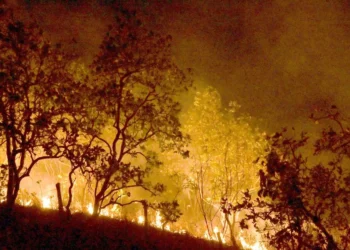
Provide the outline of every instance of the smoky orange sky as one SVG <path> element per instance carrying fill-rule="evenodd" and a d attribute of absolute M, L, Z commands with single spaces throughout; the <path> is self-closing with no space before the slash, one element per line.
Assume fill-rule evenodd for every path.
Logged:
<path fill-rule="evenodd" d="M 242 111 L 260 119 L 262 128 L 273 131 L 285 126 L 303 127 L 307 126 L 308 117 L 315 108 L 327 107 L 335 103 L 345 114 L 350 107 L 350 83 L 348 78 L 350 71 L 350 23 L 349 2 L 344 0 L 268 0 L 236 0 L 226 1 L 208 0 L 138 1 L 127 1 L 144 16 L 146 25 L 159 32 L 173 35 L 174 56 L 181 66 L 194 68 L 195 74 L 195 83 L 199 85 L 212 85 L 218 89 L 225 103 L 231 100 L 236 101 L 242 106 Z M 87 61 L 98 51 L 98 46 L 106 30 L 106 25 L 114 21 L 110 1 L 49 1 L 14 1 L 8 1 L 25 15 L 31 14 L 52 39 L 70 43 L 70 48 L 83 55 Z M 73 36 L 76 42 L 72 42 Z"/>

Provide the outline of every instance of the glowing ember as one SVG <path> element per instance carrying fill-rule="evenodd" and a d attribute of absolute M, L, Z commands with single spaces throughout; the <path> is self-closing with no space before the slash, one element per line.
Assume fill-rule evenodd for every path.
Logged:
<path fill-rule="evenodd" d="M 42 198 L 42 207 L 45 208 L 51 208 L 51 201 L 49 197 L 45 196 L 43 197 Z"/>

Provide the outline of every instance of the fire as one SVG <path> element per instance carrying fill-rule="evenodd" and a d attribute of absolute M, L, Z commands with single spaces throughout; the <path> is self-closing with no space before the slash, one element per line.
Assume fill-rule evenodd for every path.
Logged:
<path fill-rule="evenodd" d="M 52 208 L 51 205 L 51 201 L 50 197 L 45 196 L 43 197 L 42 198 L 42 207 L 45 208 Z"/>
<path fill-rule="evenodd" d="M 140 224 L 142 224 L 146 221 L 145 220 L 144 216 L 138 216 L 138 220 L 136 221 Z"/>
<path fill-rule="evenodd" d="M 87 207 L 88 211 L 89 214 L 93 214 L 93 208 L 92 203 L 89 203 Z"/>
<path fill-rule="evenodd" d="M 20 200 L 19 199 L 20 205 L 25 206 L 32 206 L 33 204 L 32 200 Z"/>
<path fill-rule="evenodd" d="M 115 204 L 110 208 L 107 208 L 102 210 L 101 212 L 102 214 L 105 209 L 106 215 L 104 216 L 109 216 L 109 217 L 113 218 L 118 216 L 120 215 L 120 211 L 119 207 Z M 108 215 L 107 214 L 108 212 Z"/>
<path fill-rule="evenodd" d="M 113 217 L 113 216 L 108 209 L 102 209 L 100 213 L 102 216 Z"/>
<path fill-rule="evenodd" d="M 163 228 L 162 217 L 159 211 L 156 211 L 156 215 L 155 222 L 153 225 L 158 228 Z M 170 231 L 170 226 L 168 225 L 167 224 L 164 228 L 165 230 Z"/>
<path fill-rule="evenodd" d="M 223 235 L 220 231 L 218 227 L 214 227 L 214 234 L 215 240 L 220 242 L 221 241 L 222 243 L 226 243 L 225 239 Z"/>
<path fill-rule="evenodd" d="M 156 211 L 156 215 L 155 226 L 159 228 L 162 228 L 162 224 L 161 220 L 162 218 L 159 211 Z"/>
<path fill-rule="evenodd" d="M 226 241 L 223 234 L 222 233 L 216 225 L 213 230 L 214 235 L 212 236 L 210 236 L 208 230 L 206 230 L 204 234 L 204 238 L 210 240 L 224 243 L 225 245 Z"/>
<path fill-rule="evenodd" d="M 4 202 L 6 199 L 7 188 L 2 188 L 4 189 L 0 190 L 0 203 Z"/>
<path fill-rule="evenodd" d="M 242 235 L 242 230 L 241 230 L 239 235 L 239 239 L 241 244 L 243 248 L 243 249 L 260 250 L 267 250 L 267 249 L 262 243 L 257 240 L 256 241 L 254 244 L 249 244 Z"/>
<path fill-rule="evenodd" d="M 110 208 L 105 208 L 100 211 L 100 215 L 113 218 L 120 214 L 120 210 L 117 205 L 114 205 Z M 93 206 L 91 202 L 86 207 L 89 214 L 93 214 Z"/>
<path fill-rule="evenodd" d="M 46 195 L 39 198 L 35 195 L 31 195 L 31 193 L 25 192 L 22 198 L 18 200 L 20 205 L 25 206 L 36 206 L 38 203 L 42 208 L 46 209 L 48 208 L 55 209 L 57 205 L 54 201 L 53 198 L 55 195 L 50 191 L 45 190 Z M 237 240 L 239 240 L 243 249 L 260 250 L 268 250 L 259 240 L 261 235 L 257 232 L 252 232 L 255 236 L 256 239 L 252 240 L 248 239 L 241 230 L 238 236 Z M 171 228 L 170 225 L 164 225 L 164 219 L 162 216 L 160 211 L 155 211 L 153 215 L 155 215 L 150 217 L 150 221 L 149 225 L 157 228 L 162 229 L 176 233 L 185 234 L 187 230 Z M 222 232 L 220 226 L 214 224 L 210 235 L 208 231 L 205 232 L 204 237 L 205 238 L 212 241 L 221 242 L 224 244 L 228 243 L 227 240 L 227 232 Z M 113 205 L 103 209 L 100 211 L 100 215 L 109 217 L 114 218 L 119 218 L 122 214 L 122 207 L 117 205 Z M 88 205 L 84 205 L 78 202 L 72 209 L 73 212 L 78 212 L 84 210 L 88 212 L 89 214 L 93 214 L 93 203 L 84 203 Z M 141 225 L 145 224 L 145 217 L 142 215 L 136 215 L 132 221 Z"/>

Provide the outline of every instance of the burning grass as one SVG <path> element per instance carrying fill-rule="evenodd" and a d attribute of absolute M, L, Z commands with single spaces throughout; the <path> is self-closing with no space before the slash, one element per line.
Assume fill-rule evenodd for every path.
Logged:
<path fill-rule="evenodd" d="M 0 247 L 6 249 L 168 249 L 233 249 L 214 242 L 212 242 L 182 234 L 177 234 L 151 227 L 147 228 L 132 222 L 104 217 L 100 217 L 96 218 L 86 214 L 80 213 L 73 214 L 70 219 L 63 218 L 56 210 L 40 209 L 36 207 L 28 207 L 16 206 L 10 216 L 6 213 L 4 208 L 0 207 Z"/>

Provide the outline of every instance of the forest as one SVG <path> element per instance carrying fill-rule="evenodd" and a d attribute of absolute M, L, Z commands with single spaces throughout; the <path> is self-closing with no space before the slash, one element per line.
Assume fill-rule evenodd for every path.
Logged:
<path fill-rule="evenodd" d="M 237 101 L 223 102 L 218 90 L 214 86 L 199 87 L 193 77 L 195 68 L 183 68 L 173 59 L 172 36 L 149 29 L 131 6 L 117 5 L 113 6 L 114 22 L 106 27 L 106 33 L 92 62 L 88 63 L 69 49 L 69 45 L 50 41 L 36 20 L 24 20 L 9 6 L 2 4 L 0 10 L 0 221 L 2 233 L 19 221 L 18 207 L 26 207 L 33 214 L 33 208 L 41 208 L 44 217 L 49 210 L 67 224 L 75 225 L 75 216 L 90 216 L 92 220 L 119 220 L 146 228 L 158 228 L 157 235 L 164 231 L 208 240 L 235 249 L 350 249 L 350 129 L 348 116 L 335 105 L 315 110 L 308 118 L 314 125 L 311 131 L 301 131 L 290 126 L 271 134 L 260 128 L 256 119 L 241 110 L 241 106 Z M 11 234 L 7 234 L 5 242 L 13 242 L 17 236 L 14 229 Z M 58 237 L 54 229 L 51 237 Z"/>

